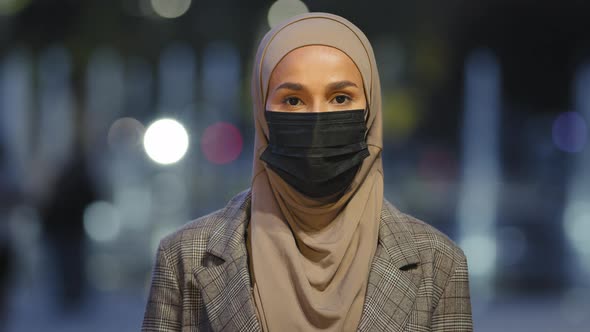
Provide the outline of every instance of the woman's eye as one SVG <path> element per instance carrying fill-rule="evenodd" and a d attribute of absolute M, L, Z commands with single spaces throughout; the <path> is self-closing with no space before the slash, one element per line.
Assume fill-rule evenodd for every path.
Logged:
<path fill-rule="evenodd" d="M 337 104 L 342 104 L 350 100 L 350 97 L 343 95 L 339 95 L 335 97 L 334 100 Z"/>
<path fill-rule="evenodd" d="M 301 100 L 299 98 L 293 97 L 289 97 L 285 99 L 285 101 L 288 105 L 292 106 L 296 106 L 300 104 Z"/>

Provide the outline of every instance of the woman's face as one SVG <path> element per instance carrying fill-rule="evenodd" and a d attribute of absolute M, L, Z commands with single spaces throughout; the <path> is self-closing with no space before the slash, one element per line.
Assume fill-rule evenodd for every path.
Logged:
<path fill-rule="evenodd" d="M 311 45 L 296 49 L 287 54 L 276 66 L 270 76 L 266 109 L 271 111 L 290 112 L 321 112 L 366 109 L 366 104 L 362 76 L 354 63 L 346 54 L 339 50 L 331 47 L 318 45 Z"/>

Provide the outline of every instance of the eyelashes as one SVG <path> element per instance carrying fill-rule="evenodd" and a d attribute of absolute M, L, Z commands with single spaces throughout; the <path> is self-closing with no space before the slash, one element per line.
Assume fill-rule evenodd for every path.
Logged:
<path fill-rule="evenodd" d="M 351 102 L 352 100 L 352 98 L 346 95 L 338 95 L 334 97 L 333 100 L 336 101 L 336 104 L 343 104 L 347 102 Z"/>
<path fill-rule="evenodd" d="M 298 106 L 302 104 L 302 100 L 296 97 L 288 97 L 283 100 L 283 104 L 285 104 L 289 106 Z"/>
<path fill-rule="evenodd" d="M 348 103 L 352 102 L 352 98 L 348 95 L 340 94 L 341 95 L 337 95 L 330 100 L 330 103 L 340 105 L 344 105 Z M 300 98 L 296 97 L 290 96 L 283 99 L 282 103 L 288 106 L 294 107 L 303 105 L 303 101 Z"/>

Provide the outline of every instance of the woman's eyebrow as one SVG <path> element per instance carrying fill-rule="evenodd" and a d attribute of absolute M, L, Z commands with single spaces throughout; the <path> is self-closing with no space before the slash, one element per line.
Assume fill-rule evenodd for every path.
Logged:
<path fill-rule="evenodd" d="M 277 91 L 281 89 L 287 89 L 292 90 L 299 91 L 303 90 L 303 85 L 298 83 L 288 82 L 286 82 L 281 84 L 274 90 Z"/>
<path fill-rule="evenodd" d="M 331 83 L 327 86 L 328 90 L 338 90 L 343 89 L 349 87 L 354 87 L 358 88 L 358 86 L 353 82 L 346 80 L 342 80 L 344 81 L 339 81 Z"/>

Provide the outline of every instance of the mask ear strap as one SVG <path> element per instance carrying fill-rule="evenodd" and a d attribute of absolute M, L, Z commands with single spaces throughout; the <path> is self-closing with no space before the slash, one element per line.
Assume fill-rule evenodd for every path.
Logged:
<path fill-rule="evenodd" d="M 367 90 L 364 85 L 364 77 L 363 80 L 363 93 L 365 97 L 366 104 L 365 111 L 365 122 L 366 124 L 369 117 L 370 112 L 370 108 L 369 101 L 372 100 L 367 94 Z"/>
<path fill-rule="evenodd" d="M 364 111 L 364 118 L 365 126 L 367 123 L 367 121 L 369 117 L 370 111 L 368 106 L 367 106 Z M 366 126 L 365 134 L 365 139 L 368 133 L 369 128 L 367 127 Z"/>

